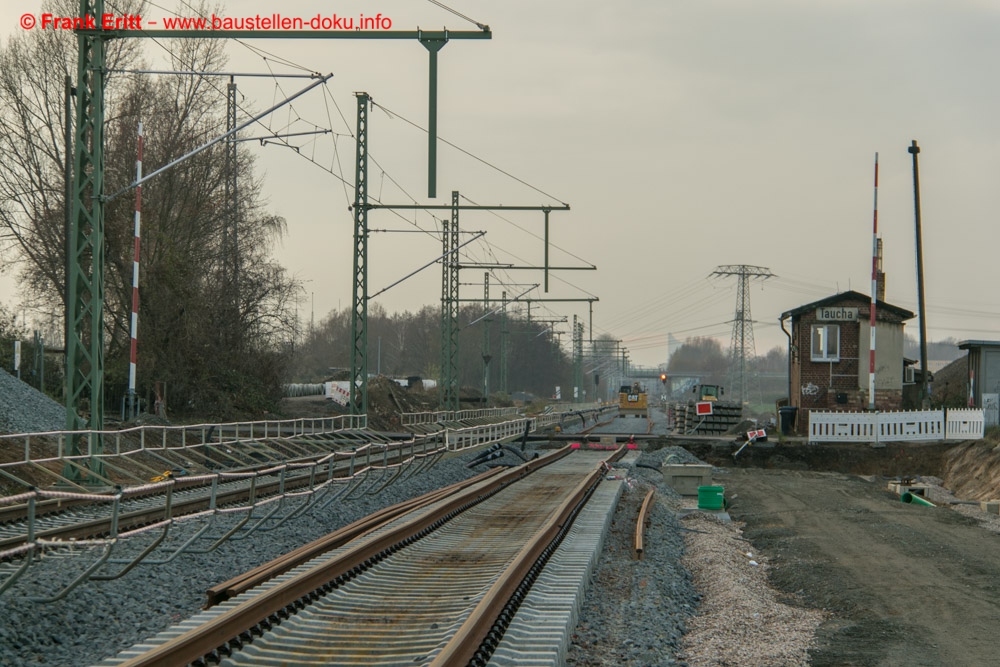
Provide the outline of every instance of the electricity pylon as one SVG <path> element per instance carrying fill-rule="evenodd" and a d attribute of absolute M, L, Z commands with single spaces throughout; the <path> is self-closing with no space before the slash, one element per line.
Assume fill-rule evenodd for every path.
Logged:
<path fill-rule="evenodd" d="M 768 268 L 748 265 L 724 265 L 719 267 L 710 275 L 719 276 L 738 276 L 737 304 L 733 324 L 727 376 L 727 384 L 734 400 L 743 406 L 750 400 L 750 391 L 747 365 L 756 357 L 750 304 L 749 287 L 751 279 L 765 280 L 775 276 Z M 760 401 L 760 390 L 759 377 L 753 373 L 754 396 Z"/>

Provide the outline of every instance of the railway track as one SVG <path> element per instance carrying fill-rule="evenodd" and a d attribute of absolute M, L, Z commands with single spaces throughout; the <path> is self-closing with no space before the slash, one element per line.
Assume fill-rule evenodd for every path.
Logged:
<path fill-rule="evenodd" d="M 214 509 L 243 505 L 260 501 L 282 494 L 313 487 L 326 481 L 340 479 L 353 475 L 360 466 L 371 464 L 371 458 L 357 463 L 350 453 L 334 453 L 312 459 L 291 461 L 284 465 L 232 470 L 217 474 L 177 477 L 169 481 L 126 490 L 115 515 L 107 494 L 89 499 L 83 494 L 67 494 L 67 498 L 36 501 L 34 509 L 26 502 L 4 507 L 0 527 L 0 555 L 21 553 L 32 540 L 63 541 L 103 537 L 115 530 L 123 532 L 165 520 Z M 409 442 L 384 445 L 384 455 L 377 457 L 375 463 L 385 466 L 399 465 L 405 458 L 416 456 L 431 462 L 444 451 L 424 443 L 419 446 Z"/>
<path fill-rule="evenodd" d="M 612 452 L 573 451 L 566 448 L 498 474 L 481 477 L 397 515 L 390 513 L 378 527 L 301 564 L 283 562 L 256 574 L 268 581 L 238 595 L 100 665 L 177 665 L 220 661 L 226 665 L 315 665 L 486 664 L 494 650 L 516 653 L 520 649 L 503 638 L 505 629 L 516 620 L 517 607 L 529 597 L 531 582 L 537 578 L 595 489 L 605 487 L 606 461 L 620 459 L 625 448 Z M 585 577 L 586 568 L 568 567 L 569 575 L 547 572 L 546 577 Z"/>

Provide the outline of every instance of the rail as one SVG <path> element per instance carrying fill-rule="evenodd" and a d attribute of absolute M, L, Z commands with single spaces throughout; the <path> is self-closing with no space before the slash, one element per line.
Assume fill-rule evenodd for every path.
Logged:
<path fill-rule="evenodd" d="M 634 543 L 635 558 L 642 561 L 644 554 L 644 533 L 650 517 L 650 510 L 654 496 L 655 488 L 651 488 L 645 497 L 638 513 Z"/>
<path fill-rule="evenodd" d="M 430 532 L 456 514 L 490 496 L 500 489 L 533 471 L 569 454 L 568 447 L 484 480 L 482 484 L 450 496 L 420 515 L 409 520 L 402 518 L 387 529 L 368 534 L 366 541 L 339 551 L 336 555 L 314 564 L 302 566 L 297 576 L 285 578 L 255 595 L 249 595 L 234 601 L 206 622 L 177 635 L 140 655 L 132 657 L 121 664 L 128 667 L 190 664 L 211 653 L 231 638 L 236 638 L 249 629 L 282 616 L 288 618 L 288 610 L 293 610 L 350 580 L 381 561 L 401 547 Z"/>
<path fill-rule="evenodd" d="M 545 525 L 517 555 L 494 584 L 485 594 L 449 641 L 431 663 L 431 667 L 448 667 L 452 665 L 472 665 L 485 664 L 507 627 L 508 620 L 501 617 L 506 608 L 516 609 L 554 550 L 553 545 L 557 545 L 586 501 L 604 476 L 605 468 L 602 464 L 581 481 Z M 621 447 L 608 458 L 609 462 L 620 460 L 626 450 Z"/>
<path fill-rule="evenodd" d="M 542 429 L 557 425 L 562 425 L 568 420 L 578 419 L 582 415 L 595 414 L 598 418 L 610 412 L 614 412 L 618 411 L 618 403 L 604 405 L 596 404 L 582 405 L 578 408 L 564 411 L 552 411 L 543 413 L 535 417 L 537 429 Z"/>
<path fill-rule="evenodd" d="M 424 507 L 445 497 L 469 487 L 500 472 L 502 468 L 492 468 L 480 474 L 415 498 L 398 503 L 362 518 L 329 534 L 290 552 L 272 561 L 208 589 L 205 609 L 209 608 L 266 582 L 318 556 L 344 545 L 366 533 L 373 531 L 407 512 Z"/>

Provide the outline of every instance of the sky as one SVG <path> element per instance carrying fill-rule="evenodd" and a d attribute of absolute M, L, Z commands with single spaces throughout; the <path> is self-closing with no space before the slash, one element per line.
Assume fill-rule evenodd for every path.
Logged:
<path fill-rule="evenodd" d="M 667 361 L 667 337 L 715 336 L 728 347 L 737 300 L 736 278 L 711 275 L 720 266 L 745 264 L 767 268 L 776 277 L 753 281 L 749 292 L 758 354 L 787 343 L 777 321 L 783 311 L 850 289 L 870 294 L 875 154 L 879 159 L 878 218 L 889 302 L 917 312 L 912 139 L 920 144 L 920 188 L 928 339 L 1000 339 L 1000 296 L 991 289 L 997 240 L 1000 94 L 993 69 L 1000 60 L 1000 4 L 989 0 L 757 0 L 647 0 L 555 2 L 448 0 L 450 8 L 492 28 L 492 40 L 452 40 L 440 51 L 438 135 L 476 157 L 439 143 L 437 199 L 428 199 L 426 134 L 427 115 L 428 52 L 414 40 L 242 40 L 227 43 L 231 72 L 333 73 L 332 79 L 263 122 L 272 131 L 334 130 L 295 140 L 300 149 L 252 145 L 271 210 L 287 219 L 288 231 L 274 255 L 304 285 L 299 309 L 303 324 L 350 305 L 352 288 L 352 221 L 355 91 L 367 91 L 378 105 L 369 117 L 370 194 L 384 203 L 449 203 L 453 189 L 478 204 L 544 205 L 568 203 L 572 210 L 550 216 L 552 266 L 597 266 L 597 270 L 552 272 L 548 294 L 536 287 L 531 298 L 572 299 L 595 297 L 592 334 L 621 338 L 633 363 L 652 367 Z M 394 29 L 477 30 L 475 25 L 432 3 L 413 0 L 231 0 L 219 16 L 388 16 Z M 541 264 L 543 214 L 461 212 L 461 228 L 487 234 L 464 248 L 463 263 Z M 380 290 L 439 256 L 441 243 L 430 233 L 373 232 L 369 244 L 369 293 Z M 441 272 L 437 264 L 373 299 L 391 313 L 440 304 Z M 238 78 L 242 120 L 308 85 L 307 79 Z M 372 211 L 369 228 L 416 232 L 441 228 L 429 213 Z M 543 279 L 539 271 L 496 272 L 490 277 L 491 297 L 520 294 Z M 19 31 L 22 14 L 40 15 L 40 0 L 9 0 L 0 9 L 0 42 Z M 592 335 L 586 302 L 534 304 L 533 317 L 579 317 Z M 482 299 L 484 269 L 462 271 L 461 299 Z M 146 10 L 145 23 L 194 11 L 164 0 Z M 15 269 L 6 265 L 0 279 L 0 303 L 16 304 Z M 165 67 L 166 50 L 151 43 L 146 53 L 152 67 Z M 917 336 L 916 318 L 906 331 Z"/>

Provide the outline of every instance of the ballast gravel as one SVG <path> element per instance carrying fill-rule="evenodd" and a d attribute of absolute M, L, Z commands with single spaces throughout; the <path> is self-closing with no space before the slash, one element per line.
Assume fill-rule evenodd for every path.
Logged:
<path fill-rule="evenodd" d="M 66 420 L 65 407 L 54 401 L 41 392 L 3 370 L 0 370 L 0 433 L 19 433 L 52 431 L 65 428 Z"/>
<path fill-rule="evenodd" d="M 85 583 L 55 602 L 39 602 L 32 598 L 52 597 L 102 555 L 102 548 L 92 548 L 72 557 L 47 556 L 0 598 L 0 667 L 31 665 L 94 665 L 196 613 L 202 607 L 206 589 L 381 508 L 471 476 L 483 468 L 469 469 L 464 465 L 474 453 L 442 459 L 434 467 L 377 493 L 337 500 L 320 510 L 321 498 L 313 509 L 271 530 L 254 532 L 248 539 L 226 542 L 210 553 L 185 553 L 163 564 L 139 566 L 117 580 Z M 698 655 L 710 656 L 711 646 L 689 645 L 685 637 L 705 601 L 683 558 L 687 556 L 727 564 L 724 558 L 704 555 L 685 541 L 693 528 L 681 518 L 683 502 L 663 481 L 658 469 L 668 457 L 681 462 L 698 460 L 681 447 L 668 447 L 643 453 L 635 465 L 613 469 L 609 474 L 625 478 L 626 486 L 593 581 L 584 601 L 568 655 L 569 665 L 669 665 L 722 664 L 698 660 Z M 636 513 L 649 487 L 657 490 L 646 535 L 644 560 L 634 560 L 632 545 Z M 162 560 L 205 524 L 198 521 L 181 522 L 153 557 Z M 160 533 L 155 530 L 118 546 L 110 558 L 128 558 L 152 542 Z M 234 514 L 217 522 L 207 534 L 221 535 L 243 517 Z M 107 562 L 99 572 L 116 573 L 124 564 Z M 742 664 L 766 664 L 753 662 L 744 651 Z M 290 504 L 279 516 L 297 507 Z M 723 530 L 738 531 L 730 524 Z"/>
<path fill-rule="evenodd" d="M 256 531 L 246 540 L 224 542 L 212 552 L 199 554 L 185 553 L 170 562 L 157 565 L 140 565 L 117 580 L 84 583 L 58 601 L 43 603 L 31 598 L 53 597 L 104 552 L 98 547 L 72 557 L 48 556 L 31 567 L 12 589 L 0 595 L 0 666 L 49 665 L 79 666 L 96 664 L 198 612 L 205 602 L 205 590 L 382 508 L 466 478 L 482 471 L 482 466 L 470 471 L 465 465 L 470 456 L 443 458 L 432 468 L 409 479 L 392 484 L 376 494 L 336 500 L 320 511 L 324 499 L 317 500 L 315 508 L 270 531 Z M 163 560 L 204 524 L 198 521 L 181 522 L 168 540 L 150 558 Z M 158 530 L 128 540 L 111 558 L 128 557 L 144 548 L 160 535 Z M 225 520 L 218 520 L 208 535 L 220 536 L 245 515 L 229 515 Z M 119 572 L 124 565 L 107 563 L 100 570 L 101 574 Z M 292 504 L 275 516 L 282 516 L 299 505 Z M 207 547 L 212 540 L 200 539 L 197 545 Z"/>

